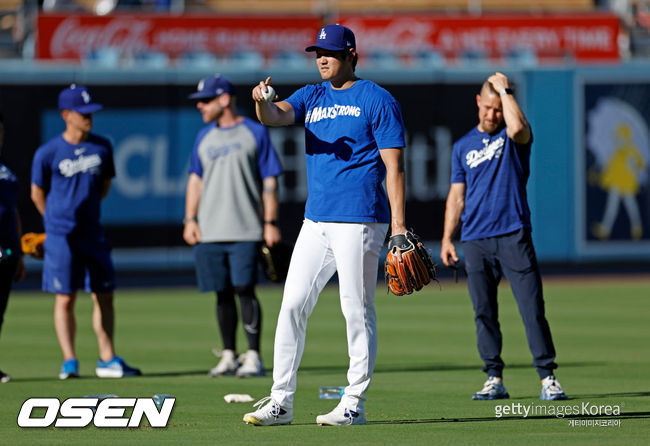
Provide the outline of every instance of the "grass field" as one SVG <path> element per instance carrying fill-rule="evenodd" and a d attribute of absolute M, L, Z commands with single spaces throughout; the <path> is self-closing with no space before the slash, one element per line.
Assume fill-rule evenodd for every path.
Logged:
<path fill-rule="evenodd" d="M 251 379 L 209 378 L 206 373 L 217 362 L 210 350 L 220 344 L 214 320 L 214 297 L 186 288 L 120 290 L 117 296 L 116 342 L 118 353 L 143 370 L 145 376 L 118 380 L 100 380 L 92 376 L 98 352 L 90 323 L 90 297 L 81 294 L 76 310 L 78 326 L 77 353 L 83 378 L 61 382 L 57 377 L 61 359 L 52 324 L 52 297 L 38 292 L 15 292 L 10 300 L 0 341 L 0 368 L 15 378 L 9 383 L 0 385 L 0 444 L 181 444 L 320 444 L 347 445 L 370 444 L 647 444 L 650 437 L 650 356 L 648 322 L 650 311 L 650 278 L 625 279 L 587 278 L 545 281 L 547 313 L 558 352 L 558 377 L 571 400 L 551 403 L 538 400 L 540 385 L 533 367 L 515 302 L 506 284 L 500 293 L 501 322 L 504 338 L 505 381 L 512 399 L 495 402 L 470 400 L 485 380 L 476 350 L 472 310 L 464 284 L 443 281 L 441 290 L 432 284 L 423 292 L 401 298 L 386 294 L 381 284 L 376 297 L 379 326 L 379 348 L 376 370 L 366 405 L 368 425 L 346 428 L 316 427 L 315 416 L 329 411 L 337 401 L 318 399 L 318 386 L 346 384 L 347 357 L 344 327 L 335 286 L 325 290 L 309 322 L 307 343 L 299 375 L 292 425 L 266 428 L 244 425 L 241 416 L 252 409 L 251 404 L 225 403 L 223 396 L 229 393 L 248 393 L 256 399 L 269 395 L 273 337 L 281 296 L 280 287 L 260 287 L 258 292 L 265 315 L 263 349 L 268 377 Z M 160 393 L 172 394 L 177 400 L 168 428 L 111 429 L 90 427 L 81 429 L 20 429 L 16 421 L 22 402 L 31 397 L 77 397 L 90 394 L 116 394 L 122 397 L 148 397 Z M 547 409 L 552 406 L 609 405 L 620 407 L 620 416 L 558 418 L 550 415 L 495 417 L 495 405 L 519 404 Z M 571 421 L 615 420 L 618 426 L 570 426 Z M 239 347 L 245 351 L 245 339 L 240 329 Z"/>

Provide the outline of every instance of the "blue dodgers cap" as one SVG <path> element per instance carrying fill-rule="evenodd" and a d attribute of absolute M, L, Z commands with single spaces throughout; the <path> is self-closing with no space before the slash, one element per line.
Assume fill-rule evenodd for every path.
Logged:
<path fill-rule="evenodd" d="M 72 110 L 82 114 L 86 114 L 93 113 L 102 109 L 103 105 L 93 102 L 91 97 L 86 87 L 74 84 L 71 84 L 70 86 L 60 92 L 58 100 L 58 107 L 62 110 Z"/>
<path fill-rule="evenodd" d="M 356 43 L 354 33 L 347 27 L 337 24 L 327 25 L 320 30 L 317 36 L 317 43 L 306 48 L 305 51 L 310 52 L 319 49 L 334 51 L 341 51 L 356 47 Z"/>
<path fill-rule="evenodd" d="M 221 75 L 216 75 L 201 79 L 198 84 L 196 92 L 188 96 L 191 99 L 197 99 L 214 98 L 226 93 L 232 95 L 236 95 L 236 89 L 230 81 Z"/>

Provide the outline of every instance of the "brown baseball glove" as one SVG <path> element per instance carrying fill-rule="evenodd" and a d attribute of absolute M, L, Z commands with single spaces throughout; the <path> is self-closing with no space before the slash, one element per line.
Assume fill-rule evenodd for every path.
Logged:
<path fill-rule="evenodd" d="M 395 235 L 390 238 L 389 245 L 389 251 L 386 258 L 385 265 L 385 276 L 388 288 L 394 295 L 401 296 L 407 294 L 411 294 L 414 290 L 418 291 L 432 280 L 437 280 L 435 265 L 434 264 L 429 253 L 414 233 L 409 231 L 404 234 Z M 396 254 L 396 247 L 401 250 L 402 261 L 400 261 Z"/>
<path fill-rule="evenodd" d="M 35 233 L 31 232 L 29 233 L 25 233 L 21 238 L 21 248 L 24 254 L 30 255 L 34 258 L 43 259 L 44 255 L 44 244 L 46 237 L 46 233 Z"/>

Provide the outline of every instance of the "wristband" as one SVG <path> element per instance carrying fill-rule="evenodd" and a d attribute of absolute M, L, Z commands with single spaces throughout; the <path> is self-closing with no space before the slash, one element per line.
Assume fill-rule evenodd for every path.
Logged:
<path fill-rule="evenodd" d="M 509 88 L 503 88 L 499 93 L 499 97 L 502 97 L 507 94 L 511 95 L 513 94 L 513 90 Z"/>
<path fill-rule="evenodd" d="M 278 220 L 271 220 L 267 221 L 264 221 L 265 226 L 266 224 L 274 226 L 278 226 L 277 221 Z"/>
<path fill-rule="evenodd" d="M 186 224 L 190 222 L 198 222 L 197 217 L 195 216 L 193 217 L 186 217 L 182 219 L 183 224 Z"/>

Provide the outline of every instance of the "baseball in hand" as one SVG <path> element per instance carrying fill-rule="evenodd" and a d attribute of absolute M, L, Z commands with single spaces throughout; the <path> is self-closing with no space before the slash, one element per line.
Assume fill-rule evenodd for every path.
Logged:
<path fill-rule="evenodd" d="M 264 100 L 264 102 L 272 102 L 276 95 L 275 91 L 272 86 L 268 85 L 266 87 L 266 91 L 265 93 L 262 89 L 262 96 Z"/>

